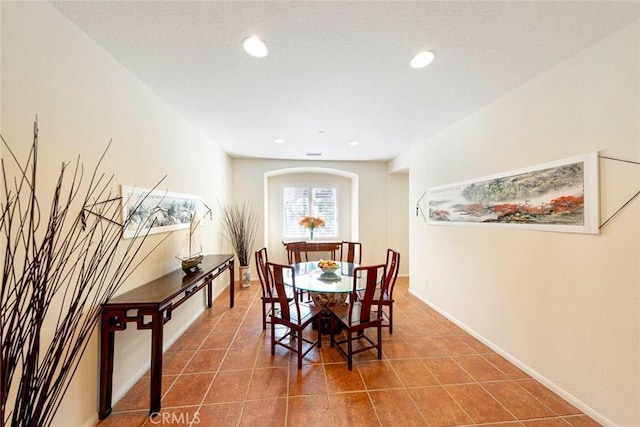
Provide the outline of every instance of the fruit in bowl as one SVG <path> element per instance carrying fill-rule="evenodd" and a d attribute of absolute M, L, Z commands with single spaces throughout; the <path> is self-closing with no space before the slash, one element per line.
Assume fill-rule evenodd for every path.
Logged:
<path fill-rule="evenodd" d="M 320 260 L 318 264 L 318 267 L 325 273 L 333 273 L 340 268 L 339 264 L 336 262 L 332 260 Z"/>

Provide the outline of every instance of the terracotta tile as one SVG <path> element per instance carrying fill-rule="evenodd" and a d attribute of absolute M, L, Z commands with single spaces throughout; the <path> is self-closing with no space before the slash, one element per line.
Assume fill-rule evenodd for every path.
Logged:
<path fill-rule="evenodd" d="M 442 384 L 447 384 L 466 383 L 474 381 L 471 376 L 470 376 L 456 363 L 450 358 L 445 357 L 441 358 L 427 358 L 421 359 L 437 380 Z"/>
<path fill-rule="evenodd" d="M 430 387 L 412 388 L 407 390 L 418 408 L 430 427 L 458 425 L 471 423 L 472 420 L 467 416 L 465 412 L 447 392 L 442 386 L 434 386 Z"/>
<path fill-rule="evenodd" d="M 400 339 L 390 339 L 388 340 L 384 340 L 383 345 L 383 357 L 387 359 L 400 359 L 413 358 L 417 356 L 415 352 L 404 340 Z"/>
<path fill-rule="evenodd" d="M 512 422 L 488 423 L 482 424 L 483 427 L 523 427 L 522 423 L 518 421 L 514 421 Z"/>
<path fill-rule="evenodd" d="M 428 337 L 432 337 L 450 335 L 450 331 L 445 327 L 441 324 L 429 317 L 416 321 L 415 324 L 417 327 L 424 331 L 424 336 Z"/>
<path fill-rule="evenodd" d="M 327 389 L 328 393 L 334 393 L 356 391 L 365 390 L 365 386 L 359 371 L 356 369 L 348 372 L 346 364 L 324 364 L 324 367 L 327 384 Z"/>
<path fill-rule="evenodd" d="M 199 348 L 199 347 L 207 336 L 207 334 L 202 332 L 194 333 L 189 333 L 185 332 L 172 344 L 168 351 L 176 351 L 195 350 Z"/>
<path fill-rule="evenodd" d="M 286 415 L 287 399 L 283 398 L 276 399 L 252 400 L 246 402 L 242 413 L 242 417 L 240 422 L 240 426 L 253 427 L 258 426 L 263 427 L 281 427 L 286 425 Z"/>
<path fill-rule="evenodd" d="M 288 399 L 287 426 L 318 426 L 331 423 L 331 412 L 328 397 L 325 393 L 320 395 L 291 397 Z"/>
<path fill-rule="evenodd" d="M 324 369 L 321 364 L 309 365 L 303 365 L 302 369 L 297 369 L 297 364 L 293 364 L 289 369 L 289 381 L 288 396 L 294 396 L 318 394 L 326 394 L 326 383 Z"/>
<path fill-rule="evenodd" d="M 243 317 L 233 317 L 228 315 L 226 312 L 219 320 L 211 330 L 215 332 L 230 331 L 237 331 L 242 323 Z"/>
<path fill-rule="evenodd" d="M 525 419 L 549 417 L 554 415 L 553 411 L 524 389 L 512 381 L 500 381 L 498 382 L 485 383 L 481 386 L 486 390 L 518 419 Z"/>
<path fill-rule="evenodd" d="M 395 293 L 394 334 L 390 335 L 387 328 L 383 329 L 383 361 L 377 361 L 375 350 L 356 354 L 353 371 L 348 372 L 345 358 L 334 348 L 329 348 L 329 336 L 323 336 L 323 348 L 313 348 L 304 359 L 302 370 L 297 369 L 294 352 L 276 346 L 276 356 L 270 354 L 271 329 L 262 330 L 259 285 L 244 289 L 236 283 L 236 306 L 230 310 L 228 293 L 223 293 L 165 353 L 163 375 L 163 410 L 160 415 L 168 417 L 166 425 L 238 426 L 356 425 L 423 426 L 466 425 L 481 422 L 486 426 L 515 427 L 594 426 L 598 424 L 531 378 L 525 373 L 415 297 L 407 292 L 408 278 L 401 282 L 399 277 Z M 114 413 L 98 426 L 153 427 L 157 419 L 148 420 L 149 380 L 148 373 L 114 406 Z M 315 339 L 315 332 L 308 327 L 304 335 Z M 277 327 L 276 336 L 286 333 L 286 328 Z"/>
<path fill-rule="evenodd" d="M 203 317 L 201 316 L 192 323 L 187 330 L 186 333 L 209 333 L 220 320 L 216 318 Z"/>
<path fill-rule="evenodd" d="M 407 359 L 403 360 L 390 360 L 391 365 L 396 372 L 405 387 L 419 387 L 439 384 L 437 380 L 423 362 L 419 359 Z"/>
<path fill-rule="evenodd" d="M 577 427 L 597 427 L 602 425 L 596 422 L 596 421 L 585 415 L 578 415 L 576 416 L 563 417 L 562 419 L 572 426 Z"/>
<path fill-rule="evenodd" d="M 423 417 L 411 398 L 407 390 L 401 389 L 393 390 L 373 391 L 369 393 L 379 419 L 382 426 L 415 426 L 426 425 L 426 421 Z"/>
<path fill-rule="evenodd" d="M 460 385 L 448 385 L 444 388 L 465 411 L 475 423 L 484 423 L 514 420 L 514 416 L 510 414 L 507 410 L 478 384 L 462 384 Z"/>
<path fill-rule="evenodd" d="M 202 374 L 184 374 L 179 376 L 163 398 L 162 403 L 163 408 L 166 407 L 190 405 L 197 405 L 201 403 L 210 386 L 214 377 L 214 373 L 204 373 Z"/>
<path fill-rule="evenodd" d="M 255 368 L 261 368 L 275 366 L 288 366 L 293 357 L 295 361 L 296 354 L 281 346 L 275 346 L 275 355 L 271 356 L 271 347 L 270 342 L 268 342 L 259 347 Z"/>
<path fill-rule="evenodd" d="M 320 351 L 322 363 L 335 363 L 340 362 L 340 363 L 345 361 L 344 356 L 338 351 L 336 347 L 330 347 L 328 343 L 327 346 L 323 345 Z M 383 351 L 384 353 L 384 346 Z"/>
<path fill-rule="evenodd" d="M 287 397 L 288 377 L 288 367 L 272 367 L 270 368 L 262 368 L 254 370 L 253 375 L 247 396 L 248 399 L 259 399 L 281 397 Z"/>
<path fill-rule="evenodd" d="M 501 380 L 507 379 L 506 375 L 501 371 L 499 370 L 480 355 L 469 355 L 465 356 L 456 356 L 451 358 L 457 363 L 478 382 L 486 381 Z"/>
<path fill-rule="evenodd" d="M 211 386 L 204 400 L 205 403 L 211 403 L 245 401 L 253 372 L 252 370 L 238 370 L 236 371 L 221 371 L 217 373 Z"/>
<path fill-rule="evenodd" d="M 231 345 L 233 347 L 247 347 L 258 346 L 263 344 L 263 339 L 267 332 L 261 329 L 251 329 L 239 330 L 233 341 Z"/>
<path fill-rule="evenodd" d="M 515 382 L 541 401 L 558 415 L 570 415 L 579 414 L 582 412 L 564 400 L 537 381 L 533 379 L 522 379 Z"/>
<path fill-rule="evenodd" d="M 410 348 L 415 352 L 418 357 L 422 357 L 443 356 L 447 354 L 442 349 L 431 337 L 417 337 L 415 338 L 407 339 L 406 341 Z"/>
<path fill-rule="evenodd" d="M 483 354 L 482 357 L 486 359 L 504 373 L 508 378 L 513 379 L 530 378 L 530 376 L 510 362 L 501 356 L 495 353 L 488 354 Z"/>
<path fill-rule="evenodd" d="M 437 337 L 432 337 L 433 341 L 448 355 L 456 355 L 471 354 L 475 354 L 475 350 L 474 350 L 469 346 L 462 341 L 456 336 L 441 336 Z"/>
<path fill-rule="evenodd" d="M 224 349 L 229 347 L 235 336 L 235 332 L 229 331 L 224 332 L 211 332 L 203 342 L 201 349 L 225 348 Z"/>
<path fill-rule="evenodd" d="M 192 357 L 195 352 L 196 351 L 190 350 L 186 351 L 168 351 L 164 353 L 162 361 L 163 365 L 162 370 L 163 374 L 179 374 L 184 368 Z"/>
<path fill-rule="evenodd" d="M 198 410 L 200 406 L 191 406 L 189 407 L 162 408 L 160 412 L 155 414 L 146 422 L 145 426 L 161 425 L 162 426 L 189 427 L 195 420 L 199 419 Z"/>
<path fill-rule="evenodd" d="M 328 395 L 334 427 L 338 427 L 342 426 L 349 427 L 368 427 L 380 424 L 374 410 L 368 394 L 364 392 L 349 393 L 331 394 Z"/>
<path fill-rule="evenodd" d="M 193 426 L 205 426 L 228 427 L 234 427 L 238 425 L 240 421 L 243 405 L 244 407 L 244 402 L 236 402 L 232 403 L 226 403 L 210 404 L 201 406 L 198 413 L 198 422 L 194 421 Z"/>
<path fill-rule="evenodd" d="M 143 376 L 113 407 L 113 411 L 127 411 L 141 409 L 149 410 L 150 405 L 150 376 Z M 168 391 L 177 377 L 176 375 L 162 375 L 161 382 L 162 396 Z"/>
<path fill-rule="evenodd" d="M 402 327 L 394 327 L 394 337 L 398 336 L 397 337 L 405 339 L 407 342 L 411 338 L 419 337 L 424 336 L 428 336 L 428 331 L 426 331 L 422 328 L 419 327 L 412 322 L 412 323 L 403 324 Z"/>
<path fill-rule="evenodd" d="M 127 411 L 146 408 L 148 412 L 150 401 L 150 376 L 142 376 L 134 385 L 113 407 L 113 411 Z M 164 380 L 163 378 L 163 389 L 164 387 Z"/>
<path fill-rule="evenodd" d="M 226 349 L 207 349 L 205 350 L 200 350 L 196 351 L 193 357 L 184 369 L 182 373 L 214 372 L 217 370 L 221 363 L 226 353 Z"/>
<path fill-rule="evenodd" d="M 149 413 L 148 409 L 140 411 L 114 412 L 105 419 L 100 421 L 98 424 L 99 427 L 135 427 L 142 426 L 148 418 Z"/>
<path fill-rule="evenodd" d="M 230 348 L 227 353 L 220 367 L 220 370 L 254 369 L 256 359 L 259 348 L 257 347 L 239 347 L 237 348 Z"/>
<path fill-rule="evenodd" d="M 359 370 L 366 387 L 369 390 L 400 388 L 404 386 L 388 361 L 373 361 L 371 362 L 361 363 L 357 365 L 357 369 Z"/>
<path fill-rule="evenodd" d="M 555 417 L 553 418 L 548 418 L 532 420 L 522 420 L 521 422 L 523 426 L 530 427 L 569 427 L 570 424 L 565 421 L 559 417 Z"/>
<path fill-rule="evenodd" d="M 457 336 L 461 341 L 473 349 L 476 353 L 483 354 L 493 353 L 493 350 L 483 343 L 477 339 L 463 331 L 464 335 Z"/>

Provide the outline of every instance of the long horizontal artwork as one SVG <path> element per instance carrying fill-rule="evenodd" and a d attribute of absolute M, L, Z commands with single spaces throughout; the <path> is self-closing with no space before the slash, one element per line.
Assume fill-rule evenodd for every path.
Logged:
<path fill-rule="evenodd" d="M 122 199 L 123 219 L 130 216 L 130 220 L 123 232 L 123 238 L 130 238 L 136 236 L 139 229 L 139 235 L 161 233 L 190 227 L 191 218 L 196 211 L 202 217 L 203 205 L 201 196 L 127 186 L 123 185 L 121 189 L 122 193 Z"/>
<path fill-rule="evenodd" d="M 428 214 L 427 219 L 428 224 L 447 225 L 463 224 L 489 226 L 501 226 L 548 231 L 586 233 L 598 234 L 599 209 L 598 202 L 598 173 L 597 152 L 485 177 L 427 189 Z"/>

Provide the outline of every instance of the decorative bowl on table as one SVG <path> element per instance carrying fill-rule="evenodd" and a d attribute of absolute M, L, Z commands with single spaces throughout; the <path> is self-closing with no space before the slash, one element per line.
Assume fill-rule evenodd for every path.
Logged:
<path fill-rule="evenodd" d="M 334 274 L 340 267 L 340 266 L 337 262 L 330 260 L 320 260 L 319 264 L 318 262 L 318 267 L 322 270 L 324 274 Z"/>

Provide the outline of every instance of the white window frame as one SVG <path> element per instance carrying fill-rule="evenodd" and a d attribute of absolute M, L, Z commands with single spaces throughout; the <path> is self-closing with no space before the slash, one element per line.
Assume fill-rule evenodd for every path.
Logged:
<path fill-rule="evenodd" d="M 282 185 L 281 191 L 282 201 L 282 238 L 286 241 L 297 240 L 305 240 L 309 238 L 309 230 L 303 226 L 298 226 L 297 223 L 303 216 L 309 215 L 322 217 L 325 221 L 327 225 L 323 228 L 316 228 L 314 231 L 314 240 L 336 239 L 339 234 L 338 225 L 338 184 L 317 184 L 295 183 L 287 183 Z M 287 197 L 285 194 L 287 188 L 291 188 L 306 189 L 308 193 L 307 213 L 300 212 L 289 224 L 287 228 Z M 333 192 L 333 219 L 317 210 L 317 206 L 314 210 L 313 195 L 314 189 L 331 189 Z M 292 233 L 293 229 L 298 232 Z"/>

